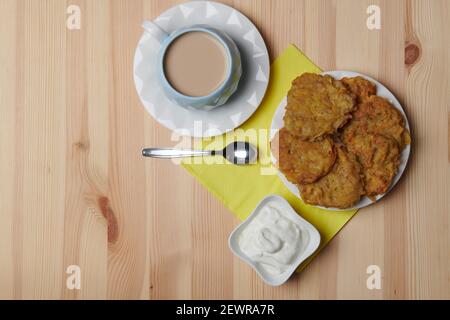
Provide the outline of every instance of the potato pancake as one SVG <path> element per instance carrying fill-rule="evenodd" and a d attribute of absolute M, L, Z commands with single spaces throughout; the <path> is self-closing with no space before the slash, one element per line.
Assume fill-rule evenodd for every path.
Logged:
<path fill-rule="evenodd" d="M 355 100 L 358 104 L 363 102 L 371 96 L 376 94 L 376 85 L 371 82 L 360 76 L 355 77 L 347 78 L 342 78 L 341 80 L 348 90 L 353 96 Z"/>
<path fill-rule="evenodd" d="M 348 125 L 343 128 L 342 136 L 341 137 L 344 143 L 346 144 L 356 135 L 362 135 L 370 133 L 377 134 L 382 134 L 391 137 L 396 140 L 401 150 L 402 150 L 405 144 L 409 144 L 410 140 L 409 134 L 405 128 L 404 120 L 402 114 L 385 99 L 378 96 L 370 96 L 366 101 L 359 105 L 357 110 L 353 114 L 353 118 Z"/>
<path fill-rule="evenodd" d="M 364 188 L 361 175 L 362 174 L 360 165 L 356 159 L 355 155 L 350 152 L 346 151 L 344 147 L 338 147 L 337 150 L 338 157 L 330 173 L 313 183 L 298 186 L 302 198 L 305 203 L 312 205 L 318 205 L 326 207 L 345 208 L 349 208 L 356 204 L 364 193 Z"/>
<path fill-rule="evenodd" d="M 333 134 L 351 118 L 351 113 L 354 109 L 355 105 L 354 100 L 343 84 L 330 76 L 310 73 L 304 73 L 292 82 L 292 86 L 287 95 L 287 104 L 284 119 L 285 128 L 292 134 L 303 140 L 316 140 L 328 134 Z"/>
<path fill-rule="evenodd" d="M 354 136 L 347 142 L 347 148 L 355 154 L 363 169 L 364 181 L 364 186 L 367 196 L 373 199 L 377 195 L 385 193 L 391 184 L 394 177 L 397 172 L 400 161 L 399 160 L 400 153 L 398 145 L 393 138 L 379 134 L 363 134 Z"/>
<path fill-rule="evenodd" d="M 331 169 L 336 159 L 336 153 L 333 142 L 330 138 L 326 138 L 321 141 L 314 142 L 304 141 L 294 136 L 286 129 L 282 128 L 273 139 L 271 143 L 272 153 L 278 158 L 278 166 L 280 170 L 291 183 L 298 184 L 312 183 L 328 173 Z"/>

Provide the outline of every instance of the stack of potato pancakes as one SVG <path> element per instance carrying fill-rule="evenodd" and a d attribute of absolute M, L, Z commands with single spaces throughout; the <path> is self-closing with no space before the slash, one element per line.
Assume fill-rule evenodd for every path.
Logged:
<path fill-rule="evenodd" d="M 310 73 L 304 73 L 292 82 L 292 86 L 288 93 L 283 127 L 271 142 L 272 153 L 276 156 L 279 169 L 289 181 L 298 187 L 303 201 L 307 204 L 344 209 L 353 207 L 365 194 L 374 201 L 376 196 L 386 192 L 398 170 L 400 154 L 406 144 L 410 144 L 410 135 L 406 129 L 402 114 L 385 99 L 376 95 L 376 85 L 361 77 L 345 78 L 337 80 L 330 76 Z"/>

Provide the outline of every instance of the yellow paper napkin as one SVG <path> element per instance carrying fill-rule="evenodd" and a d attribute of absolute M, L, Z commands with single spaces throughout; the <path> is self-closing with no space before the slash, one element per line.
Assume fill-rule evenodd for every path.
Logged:
<path fill-rule="evenodd" d="M 204 139 L 198 143 L 204 148 L 218 149 L 224 146 L 229 142 L 244 139 L 257 145 L 260 157 L 258 164 L 238 166 L 226 163 L 218 157 L 207 159 L 189 159 L 181 164 L 210 191 L 223 202 L 230 211 L 241 220 L 245 219 L 265 196 L 272 194 L 276 194 L 284 197 L 300 215 L 314 225 L 319 231 L 321 235 L 321 244 L 319 250 L 324 247 L 353 216 L 357 210 L 338 212 L 325 210 L 306 205 L 286 188 L 279 178 L 270 162 L 269 147 L 269 131 L 273 115 L 278 106 L 289 90 L 292 80 L 304 72 L 322 72 L 305 55 L 291 44 L 272 64 L 269 85 L 264 99 L 254 115 L 235 131 L 222 136 Z M 300 265 L 299 270 L 305 267 L 311 259 Z M 198 163 L 202 161 L 207 161 L 207 163 Z"/>

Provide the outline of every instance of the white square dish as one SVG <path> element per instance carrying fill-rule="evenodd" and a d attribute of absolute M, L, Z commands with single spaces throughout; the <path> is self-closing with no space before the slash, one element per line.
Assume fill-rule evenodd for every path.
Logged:
<path fill-rule="evenodd" d="M 262 199 L 250 215 L 240 224 L 234 229 L 229 238 L 229 246 L 232 252 L 242 260 L 252 267 L 262 279 L 266 283 L 273 286 L 278 286 L 286 282 L 300 264 L 313 254 L 319 246 L 321 238 L 317 229 L 310 223 L 297 214 L 290 204 L 282 197 L 277 195 L 269 195 Z M 260 262 L 255 261 L 245 254 L 241 249 L 239 245 L 239 238 L 244 230 L 261 211 L 266 205 L 275 201 L 283 210 L 284 217 L 287 218 L 293 222 L 300 228 L 302 233 L 304 232 L 308 234 L 308 243 L 303 247 L 301 252 L 295 256 L 286 270 L 280 274 L 274 274 L 269 272 L 262 266 Z"/>

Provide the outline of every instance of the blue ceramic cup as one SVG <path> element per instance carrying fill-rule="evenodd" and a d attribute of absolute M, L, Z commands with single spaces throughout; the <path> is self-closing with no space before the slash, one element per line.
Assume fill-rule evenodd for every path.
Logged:
<path fill-rule="evenodd" d="M 239 51 L 235 43 L 226 33 L 206 25 L 194 25 L 180 28 L 168 34 L 157 25 L 149 21 L 144 21 L 142 25 L 144 29 L 152 35 L 161 45 L 158 56 L 157 65 L 157 70 L 160 84 L 166 95 L 171 100 L 183 107 L 198 110 L 210 110 L 224 104 L 236 90 L 242 73 L 241 59 Z M 173 87 L 167 79 L 164 70 L 164 60 L 166 52 L 172 42 L 180 36 L 186 33 L 193 32 L 204 32 L 216 38 L 223 46 L 226 52 L 228 69 L 224 81 L 217 89 L 206 96 L 187 96 L 176 90 Z"/>

